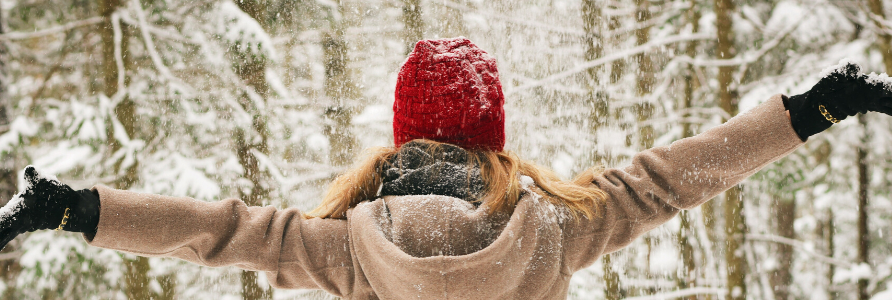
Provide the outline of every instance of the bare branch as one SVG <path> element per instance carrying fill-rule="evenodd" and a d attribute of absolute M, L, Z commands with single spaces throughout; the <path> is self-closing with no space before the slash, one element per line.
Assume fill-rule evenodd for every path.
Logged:
<path fill-rule="evenodd" d="M 134 6 L 139 24 L 141 34 L 144 40 L 147 51 L 148 51 L 152 61 L 157 69 L 165 79 L 177 81 L 163 62 L 155 46 L 151 36 L 148 30 L 149 30 L 142 7 L 138 0 L 131 0 L 133 6 Z"/>
<path fill-rule="evenodd" d="M 13 251 L 15 252 L 1 253 L 0 254 L 0 261 L 10 260 L 14 260 L 17 259 L 23 255 L 23 252 L 19 251 Z"/>
<path fill-rule="evenodd" d="M 712 34 L 707 34 L 689 34 L 673 36 L 659 40 L 655 40 L 639 46 L 623 51 L 618 52 L 587 62 L 578 65 L 570 69 L 527 84 L 509 89 L 506 94 L 510 95 L 520 91 L 537 87 L 565 78 L 584 71 L 590 68 L 595 67 L 617 60 L 622 59 L 651 50 L 653 48 L 669 44 L 694 40 L 710 40 L 716 37 Z"/>
<path fill-rule="evenodd" d="M 497 13 L 486 12 L 466 6 L 461 4 L 446 0 L 447 1 L 433 1 L 434 4 L 437 4 L 464 12 L 472 12 L 484 15 L 489 19 L 493 19 L 534 28 L 544 29 L 552 32 L 580 36 L 584 36 L 585 32 L 582 30 L 574 28 L 569 28 L 551 25 L 527 19 L 507 17 Z"/>
<path fill-rule="evenodd" d="M 106 95 L 115 99 L 123 99 L 125 87 L 125 68 L 123 60 L 123 49 L 122 51 L 123 34 L 120 22 L 120 14 L 116 12 L 112 14 L 112 23 L 114 35 L 113 39 L 114 43 L 114 55 L 118 72 L 117 85 L 118 86 L 116 95 Z M 118 103 L 114 101 L 115 105 Z"/>
<path fill-rule="evenodd" d="M 800 251 L 813 257 L 817 260 L 829 264 L 847 267 L 851 267 L 852 263 L 816 253 L 809 249 L 800 241 L 776 235 L 762 234 L 756 234 L 753 233 L 745 235 L 748 240 L 770 242 L 781 244 L 789 245 Z"/>
<path fill-rule="evenodd" d="M 625 298 L 627 300 L 663 300 L 667 299 L 680 298 L 688 296 L 699 295 L 713 295 L 720 296 L 728 292 L 722 288 L 700 287 L 694 287 L 690 288 L 677 290 L 670 292 L 651 295 L 642 296 Z"/>
<path fill-rule="evenodd" d="M 103 21 L 103 17 L 95 17 L 87 19 L 71 22 L 66 24 L 45 29 L 32 32 L 11 32 L 3 34 L 0 34 L 0 40 L 19 40 L 36 38 L 59 33 L 65 32 L 78 27 L 87 26 L 97 24 Z"/>
<path fill-rule="evenodd" d="M 153 35 L 159 38 L 170 40 L 186 44 L 193 45 L 199 45 L 200 43 L 177 32 L 162 28 L 146 24 L 147 30 Z M 121 15 L 121 20 L 126 24 L 131 25 L 136 27 L 141 25 L 138 21 L 133 19 L 127 15 Z"/>
<path fill-rule="evenodd" d="M 701 60 L 692 58 L 686 55 L 682 55 L 676 56 L 676 60 L 696 66 L 705 67 L 712 67 L 735 66 L 751 64 L 761 58 L 769 51 L 773 49 L 790 34 L 801 24 L 801 19 L 794 24 L 788 27 L 777 35 L 771 40 L 763 45 L 761 48 L 756 51 L 737 56 L 737 58 L 729 59 L 719 59 Z"/>

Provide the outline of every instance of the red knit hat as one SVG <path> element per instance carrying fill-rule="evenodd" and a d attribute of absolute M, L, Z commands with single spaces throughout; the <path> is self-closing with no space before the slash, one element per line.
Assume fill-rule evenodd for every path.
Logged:
<path fill-rule="evenodd" d="M 414 139 L 427 139 L 457 145 L 465 149 L 502 151 L 505 143 L 504 120 L 504 98 L 494 58 L 463 37 L 449 39 L 423 40 L 418 42 L 399 72 L 395 94 L 393 127 L 395 143 L 397 147 Z"/>

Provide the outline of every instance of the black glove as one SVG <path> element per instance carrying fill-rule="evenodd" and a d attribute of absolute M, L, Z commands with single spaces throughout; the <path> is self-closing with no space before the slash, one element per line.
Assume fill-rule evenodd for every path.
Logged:
<path fill-rule="evenodd" d="M 862 74 L 860 66 L 853 63 L 844 63 L 823 78 L 806 93 L 787 98 L 784 102 L 785 107 L 790 113 L 792 125 L 799 137 L 804 141 L 810 136 L 825 130 L 834 123 L 845 119 L 846 117 L 869 111 L 874 111 L 892 115 L 892 87 L 888 87 L 882 82 L 875 80 L 870 76 Z"/>
<path fill-rule="evenodd" d="M 24 191 L 14 196 L 4 207 L 0 208 L 0 250 L 19 234 L 44 229 L 59 229 L 74 232 L 81 232 L 94 236 L 99 222 L 100 204 L 98 194 L 89 189 L 77 191 L 53 178 L 48 178 L 40 175 L 33 166 L 25 167 L 24 175 L 27 185 Z"/>

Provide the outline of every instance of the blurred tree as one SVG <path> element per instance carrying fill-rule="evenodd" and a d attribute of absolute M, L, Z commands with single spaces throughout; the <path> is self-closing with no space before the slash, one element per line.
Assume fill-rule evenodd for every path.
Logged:
<path fill-rule="evenodd" d="M 583 29 L 585 33 L 583 37 L 583 42 L 585 46 L 585 61 L 592 61 L 603 56 L 604 46 L 603 47 L 605 26 L 603 19 L 603 14 L 601 7 L 605 4 L 600 0 L 584 0 L 582 3 L 582 9 Z M 587 68 L 585 83 L 587 87 L 586 104 L 590 109 L 588 120 L 593 137 L 601 126 L 606 124 L 609 119 L 609 110 L 608 97 L 601 87 L 601 81 L 599 77 L 602 67 Z M 596 151 L 592 151 L 593 156 L 587 161 L 598 163 L 605 163 Z"/>
<path fill-rule="evenodd" d="M 7 40 L 0 40 L 0 134 L 8 132 L 12 117 L 11 114 L 12 104 L 8 93 L 9 75 L 8 65 L 6 61 L 9 57 L 6 44 Z M 5 204 L 16 192 L 16 177 L 15 156 L 11 153 L 0 153 L 0 204 Z M 0 35 L 6 33 L 6 26 L 2 8 L 0 9 Z"/>
<path fill-rule="evenodd" d="M 238 58 L 234 60 L 234 67 L 237 75 L 247 86 L 238 99 L 239 104 L 251 117 L 251 128 L 237 127 L 233 134 L 238 160 L 243 169 L 243 176 L 250 182 L 250 186 L 239 189 L 241 199 L 249 206 L 261 206 L 269 203 L 270 190 L 269 173 L 261 168 L 257 154 L 269 156 L 268 138 L 269 134 L 266 114 L 261 108 L 266 102 L 271 91 L 266 78 L 266 65 L 269 58 L 261 51 L 251 51 L 249 46 L 235 44 L 229 50 Z M 257 281 L 257 272 L 245 270 L 241 272 L 242 295 L 244 300 L 272 299 L 272 290 L 261 287 Z M 245 0 L 235 2 L 240 9 L 262 26 L 268 25 L 267 14 L 269 2 L 265 0 Z M 269 27 L 263 27 L 265 31 L 270 32 Z"/>
<path fill-rule="evenodd" d="M 680 220 L 680 225 L 677 237 L 678 244 L 682 265 L 678 279 L 679 284 L 679 288 L 683 289 L 697 286 L 697 267 L 695 259 L 694 247 L 693 242 L 694 230 L 691 223 L 691 213 L 687 211 L 682 211 L 679 216 Z M 691 119 L 692 115 L 690 112 L 694 102 L 695 92 L 701 84 L 695 75 L 694 65 L 688 64 L 683 72 L 683 94 L 680 109 L 683 111 L 682 116 L 682 134 L 681 138 L 685 138 L 694 136 Z M 686 22 L 691 29 L 691 33 L 695 34 L 699 32 L 700 9 L 698 1 L 691 1 L 690 5 L 685 14 Z M 685 45 L 684 54 L 690 57 L 695 57 L 698 45 L 698 41 L 690 41 Z M 688 300 L 697 300 L 697 295 L 692 295 L 684 298 Z"/>
<path fill-rule="evenodd" d="M 341 0 L 337 0 L 337 7 L 327 7 L 328 13 L 328 23 L 323 32 L 322 43 L 324 58 L 325 77 L 324 82 L 324 94 L 328 99 L 329 103 L 324 112 L 326 120 L 325 131 L 331 146 L 330 163 L 335 166 L 347 166 L 353 162 L 357 142 L 352 132 L 352 116 L 359 108 L 356 102 L 359 97 L 358 89 L 350 76 L 347 40 L 345 38 L 343 13 Z"/>
<path fill-rule="evenodd" d="M 99 14 L 104 20 L 100 28 L 100 34 L 102 41 L 103 94 L 117 102 L 114 108 L 114 116 L 122 127 L 107 126 L 108 153 L 110 157 L 121 151 L 124 144 L 135 138 L 137 125 L 136 112 L 136 104 L 126 93 L 126 88 L 129 83 L 129 77 L 126 70 L 130 69 L 132 64 L 131 57 L 128 52 L 129 48 L 129 35 L 121 22 L 119 16 L 114 15 L 125 4 L 120 0 L 99 0 Z M 133 258 L 125 258 L 125 268 L 124 281 L 126 295 L 130 299 L 148 299 L 151 295 L 148 272 L 151 268 L 148 259 L 143 256 Z M 135 185 L 139 179 L 138 174 L 138 160 L 129 165 L 123 165 L 126 160 L 122 159 L 114 164 L 113 171 L 116 177 L 114 184 L 115 188 L 122 189 L 128 189 Z M 114 132 L 121 129 L 125 132 Z"/>
<path fill-rule="evenodd" d="M 747 231 L 744 216 L 744 203 L 739 186 L 735 186 L 725 192 L 724 207 L 725 237 L 725 259 L 727 266 L 727 300 L 745 300 L 747 295 L 746 277 L 747 271 L 747 265 L 744 253 L 745 235 Z M 716 19 L 717 40 L 716 53 L 719 59 L 733 59 L 736 55 L 734 44 L 733 16 L 735 12 L 734 2 L 730 0 L 716 0 L 714 4 Z M 719 86 L 718 95 L 720 106 L 729 116 L 737 115 L 739 96 L 732 82 L 736 66 L 720 66 L 717 78 Z"/>
<path fill-rule="evenodd" d="M 829 257 L 834 257 L 835 253 L 835 238 L 836 230 L 833 209 L 827 207 L 826 212 L 826 226 L 824 230 L 826 247 L 826 255 Z M 825 280 L 830 284 L 827 284 L 827 292 L 829 300 L 834 300 L 839 299 L 841 295 L 834 284 L 833 278 L 834 279 L 836 272 L 836 267 L 834 264 L 830 264 L 827 269 L 826 277 Z"/>
<path fill-rule="evenodd" d="M 652 55 L 649 50 L 635 55 L 633 60 L 637 63 L 636 82 L 636 95 L 637 99 L 634 105 L 634 110 L 636 117 L 638 130 L 637 135 L 639 150 L 651 149 L 654 144 L 654 130 L 651 119 L 654 115 L 654 107 L 648 97 L 653 91 L 656 75 Z M 634 12 L 636 22 L 635 39 L 637 46 L 646 45 L 650 40 L 650 35 L 652 14 L 650 0 L 635 0 L 635 14 Z M 646 246 L 645 253 L 645 263 L 642 274 L 646 279 L 652 279 L 651 268 L 653 248 L 658 241 L 654 234 L 646 233 L 643 238 Z M 654 287 L 646 287 L 643 294 L 652 294 L 656 291 Z"/>
<path fill-rule="evenodd" d="M 868 213 L 870 186 L 868 154 L 869 142 L 871 138 L 865 114 L 859 114 L 858 119 L 862 132 L 861 142 L 857 148 L 858 184 L 858 261 L 863 264 L 870 265 L 870 222 Z M 876 28 L 877 38 L 874 43 L 881 53 L 886 73 L 892 72 L 892 38 L 882 0 L 868 0 L 869 13 Z M 865 300 L 870 299 L 872 294 L 869 288 L 870 280 L 862 277 L 858 282 L 858 300 Z"/>
<path fill-rule="evenodd" d="M 425 26 L 421 11 L 421 0 L 402 0 L 403 5 L 402 8 L 402 19 L 404 26 L 403 34 L 406 47 L 405 53 L 408 54 L 412 51 L 416 42 L 422 40 L 424 36 Z"/>
<path fill-rule="evenodd" d="M 775 299 L 780 300 L 792 299 L 790 292 L 790 288 L 793 283 L 793 275 L 792 271 L 794 256 L 792 245 L 779 243 L 777 246 L 777 255 L 778 266 L 771 279 Z M 774 208 L 773 212 L 778 235 L 792 240 L 796 238 L 794 226 L 794 222 L 796 218 L 796 201 L 795 196 L 783 191 L 778 191 L 774 200 Z"/>
<path fill-rule="evenodd" d="M 438 22 L 440 26 L 440 38 L 447 38 L 463 36 L 469 36 L 469 31 L 464 21 L 464 14 L 463 10 L 468 8 L 469 2 L 462 0 L 443 1 L 443 5 L 438 6 L 438 10 L 433 13 L 439 18 Z"/>
<path fill-rule="evenodd" d="M 584 35 L 582 40 L 585 47 L 585 61 L 591 61 L 603 56 L 603 25 L 602 9 L 603 1 L 595 0 L 583 0 L 582 5 L 582 15 Z M 609 111 L 606 93 L 601 92 L 599 75 L 600 67 L 588 68 L 584 80 L 587 88 L 586 105 L 590 110 L 588 117 L 590 133 L 596 138 L 599 127 L 606 124 L 609 118 Z M 621 284 L 619 274 L 612 268 L 612 254 L 606 254 L 601 259 L 604 284 L 604 292 L 606 299 L 622 299 Z M 607 163 L 610 159 L 602 156 L 594 148 L 585 161 L 589 163 Z"/>
<path fill-rule="evenodd" d="M 868 12 L 868 1 L 735 1 L 733 41 L 740 55 L 721 53 L 716 41 L 698 42 L 687 26 L 712 33 L 711 19 L 728 20 L 703 1 L 488 1 L 250 1 L 143 1 L 150 24 L 144 27 L 134 20 L 134 2 L 119 5 L 121 58 L 104 58 L 115 33 L 107 17 L 95 17 L 99 3 L 77 0 L 73 2 L 17 1 L 4 16 L 18 32 L 1 36 L 10 53 L 3 57 L 9 78 L 0 77 L 12 112 L 29 112 L 21 117 L 40 130 L 36 138 L 20 138 L 10 131 L 0 136 L 0 149 L 13 140 L 16 154 L 57 170 L 61 178 L 87 186 L 96 182 L 122 186 L 132 165 L 140 177 L 130 188 L 210 200 L 235 194 L 246 199 L 267 193 L 260 203 L 284 206 L 286 200 L 303 209 L 314 205 L 329 178 L 362 146 L 383 145 L 390 139 L 386 112 L 392 100 L 392 75 L 411 47 L 410 29 L 420 29 L 422 38 L 464 34 L 498 59 L 509 111 L 509 144 L 526 158 L 549 164 L 566 176 L 590 164 L 596 155 L 610 156 L 609 167 L 621 167 L 641 147 L 638 110 L 642 93 L 651 95 L 654 117 L 647 119 L 653 144 L 659 146 L 722 122 L 726 93 L 744 109 L 777 92 L 796 94 L 814 83 L 819 70 L 847 55 L 866 65 L 880 62 L 884 29 L 852 39 L 840 38 L 853 27 L 887 24 L 886 17 Z M 101 268 L 117 268 L 117 256 L 78 244 L 75 236 L 37 233 L 21 239 L 29 246 L 18 249 L 33 258 L 15 280 L 18 299 L 124 298 L 129 292 L 126 282 L 153 287 L 149 298 L 170 298 L 175 288 L 178 298 L 223 298 L 264 289 L 241 286 L 242 272 L 233 268 L 203 268 L 153 259 L 151 274 L 163 270 L 183 281 L 174 288 L 165 276 L 117 279 L 115 271 L 102 275 Z M 623 253 L 605 256 L 603 263 L 574 276 L 570 299 L 592 299 L 603 292 L 614 298 L 679 289 L 709 293 L 725 287 L 725 258 L 711 256 L 713 249 L 725 250 L 720 205 L 702 207 L 708 226 L 717 232 L 699 232 L 704 225 L 694 211 L 651 233 L 660 243 L 636 241 Z M 834 247 L 858 243 L 858 212 L 839 200 L 820 207 L 807 201 L 796 206 L 798 236 L 788 244 L 815 244 L 840 264 L 811 263 L 808 249 L 794 245 L 792 277 L 786 287 L 793 299 L 820 298 L 825 286 L 832 296 L 854 299 L 857 282 L 844 277 L 859 260 L 855 247 Z M 857 152 L 842 150 L 869 146 L 867 173 L 875 176 L 887 167 L 888 124 L 870 120 L 871 145 L 861 143 L 858 122 L 844 122 L 809 140 L 809 144 L 833 142 L 825 161 L 807 163 L 811 178 L 805 186 L 827 184 L 827 189 L 814 188 L 815 204 L 829 199 L 858 197 L 859 168 L 843 161 L 857 162 Z M 752 270 L 744 277 L 748 299 L 767 300 L 772 293 L 763 262 L 776 261 L 780 248 L 751 239 L 741 251 Z M 888 201 L 875 186 L 870 199 L 873 243 L 868 244 L 871 270 L 887 271 L 890 249 L 879 234 L 886 234 Z M 128 139 L 147 139 L 145 149 L 137 152 L 138 165 L 116 160 L 105 165 L 114 144 L 125 150 L 127 140 L 87 134 L 91 127 L 114 134 L 112 119 L 122 120 L 117 133 L 127 133 L 126 120 L 134 120 L 136 131 Z M 756 176 L 747 182 L 747 211 L 769 212 L 775 193 L 756 189 L 772 180 Z M 152 62 L 137 33 L 146 28 L 158 46 L 153 48 L 180 81 L 166 80 Z M 774 232 L 781 214 L 750 214 L 751 232 Z M 278 298 L 299 298 L 326 292 L 276 291 Z M 869 278 L 870 294 L 882 291 L 889 279 Z M 650 60 L 652 78 L 644 78 L 640 58 L 643 51 Z M 115 108 L 104 107 L 97 94 L 118 95 Z M 251 47 L 285 52 L 283 62 Z M 42 254 L 59 244 L 72 245 L 57 256 Z M 679 272 L 658 273 L 661 264 L 678 266 Z M 659 259 L 668 253 L 681 258 L 677 263 Z M 652 277 L 641 276 L 650 261 L 654 267 Z M 405 26 L 410 15 L 417 15 L 418 26 Z M 82 27 L 102 20 L 103 27 L 92 30 Z M 171 88 L 177 84 L 188 87 L 190 94 Z M 723 103 L 717 110 L 698 103 Z M 127 102 L 134 103 L 133 117 L 128 117 Z M 121 78 L 127 93 L 114 89 Z M 595 68 L 578 66 L 603 59 Z M 14 129 L 19 117 L 8 115 Z M 116 75 L 119 60 L 126 72 Z M 794 172 L 782 163 L 777 171 Z M 5 285 L 2 292 L 12 294 L 12 285 Z M 810 230 L 814 218 L 821 229 Z M 257 278 L 243 278 L 251 286 Z M 664 248 L 669 237 L 675 246 Z M 704 17 L 690 19 L 699 10 Z M 134 271 L 147 266 L 131 264 Z M 644 15 L 639 5 L 649 6 Z M 647 35 L 642 45 L 639 32 Z"/>
<path fill-rule="evenodd" d="M 882 0 L 868 0 L 869 13 L 874 24 L 878 28 L 877 32 L 877 40 L 874 42 L 879 49 L 882 56 L 886 72 L 892 71 L 892 35 L 889 31 L 889 27 L 883 23 L 886 18 L 883 2 Z"/>
<path fill-rule="evenodd" d="M 611 12 L 608 14 L 607 23 L 608 34 L 604 35 L 605 40 L 609 40 L 613 47 L 619 47 L 626 38 L 626 34 L 622 33 L 623 27 L 621 22 L 623 16 L 617 11 L 621 11 L 617 6 L 618 2 L 610 1 L 609 5 L 605 7 L 610 8 Z M 616 59 L 611 64 L 610 84 L 614 84 L 619 82 L 625 72 L 625 59 Z"/>
<path fill-rule="evenodd" d="M 860 113 L 857 117 L 862 133 L 860 144 L 857 147 L 857 156 L 856 161 L 858 173 L 858 186 L 857 190 L 858 200 L 857 239 L 857 244 L 858 262 L 870 266 L 870 238 L 868 209 L 869 203 L 869 186 L 870 188 L 868 153 L 868 144 L 870 139 L 870 135 L 867 127 L 866 116 Z M 858 300 L 868 300 L 872 297 L 868 287 L 870 282 L 870 278 L 859 278 L 857 284 Z"/>
<path fill-rule="evenodd" d="M 836 226 L 834 218 L 834 213 L 832 207 L 825 207 L 818 210 L 820 221 L 815 229 L 819 244 L 824 255 L 831 258 L 835 256 L 835 243 Z M 825 142 L 817 147 L 813 154 L 816 165 L 828 168 L 831 168 L 830 159 L 832 147 L 829 143 Z M 825 291 L 829 300 L 836 300 L 840 296 L 834 284 L 833 278 L 837 267 L 833 264 L 827 264 L 824 278 L 826 287 Z M 813 189 L 809 189 L 808 193 L 809 199 L 813 199 L 817 197 Z M 791 273 L 796 271 L 791 269 Z"/>
<path fill-rule="evenodd" d="M 7 61 L 8 55 L 6 40 L 0 39 L 0 135 L 9 131 L 12 116 L 10 115 L 12 106 L 11 99 L 8 92 L 9 78 L 9 73 Z M 16 186 L 17 180 L 16 176 L 15 157 L 11 152 L 0 153 L 0 205 L 5 205 L 12 197 L 16 192 Z M 15 299 L 16 293 L 16 278 L 21 270 L 17 256 L 0 259 L 0 275 L 6 288 L 0 296 L 1 300 L 10 300 Z M 3 9 L 0 6 L 0 36 L 7 32 Z M 2 253 L 8 254 L 16 251 L 18 243 L 12 243 L 4 248 Z"/>
<path fill-rule="evenodd" d="M 601 257 L 601 260 L 603 271 L 604 291 L 605 299 L 610 300 L 622 299 L 626 298 L 625 291 L 622 287 L 622 285 L 618 271 L 614 269 L 613 261 L 615 254 L 606 254 Z"/>
<path fill-rule="evenodd" d="M 250 181 L 250 188 L 240 190 L 241 197 L 248 206 L 259 206 L 269 202 L 269 192 L 268 173 L 260 167 L 255 151 L 263 155 L 269 155 L 267 143 L 269 133 L 267 127 L 266 116 L 255 101 L 265 102 L 269 94 L 269 87 L 265 77 L 267 58 L 262 55 L 243 50 L 236 53 L 240 58 L 236 63 L 236 73 L 242 81 L 249 86 L 249 90 L 244 91 L 239 99 L 240 106 L 250 114 L 252 119 L 250 131 L 240 127 L 235 130 L 236 151 L 240 164 L 244 171 L 244 177 Z M 272 291 L 262 288 L 257 281 L 257 271 L 241 271 L 242 295 L 244 300 L 272 299 Z M 261 24 L 266 24 L 266 1 L 259 0 L 255 1 L 248 0 L 236 2 L 242 10 Z"/>
<path fill-rule="evenodd" d="M 648 149 L 653 147 L 654 139 L 654 130 L 650 122 L 654 112 L 653 104 L 643 99 L 653 91 L 655 80 L 655 70 L 652 58 L 650 52 L 643 52 L 636 55 L 634 60 L 637 64 L 638 68 L 636 75 L 637 83 L 636 95 L 639 99 L 634 108 L 637 118 L 638 124 L 638 135 L 640 150 Z M 652 27 L 650 23 L 652 17 L 650 4 L 651 0 L 635 0 L 635 14 L 637 23 L 635 33 L 636 41 L 636 45 L 640 46 L 648 43 L 650 39 L 650 31 Z"/>

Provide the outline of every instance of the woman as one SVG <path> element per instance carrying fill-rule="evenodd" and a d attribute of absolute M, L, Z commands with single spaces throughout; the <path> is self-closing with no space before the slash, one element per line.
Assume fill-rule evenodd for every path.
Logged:
<path fill-rule="evenodd" d="M 420 41 L 399 72 L 394 110 L 394 147 L 374 150 L 372 156 L 334 181 L 321 205 L 306 216 L 296 209 L 278 210 L 272 207 L 249 207 L 235 199 L 209 203 L 186 198 L 178 198 L 116 190 L 101 186 L 78 192 L 52 178 L 41 177 L 31 166 L 24 171 L 29 186 L 0 211 L 0 241 L 3 245 L 20 233 L 44 228 L 81 232 L 91 245 L 148 256 L 175 257 L 206 266 L 232 266 L 266 272 L 273 287 L 321 289 L 346 299 L 452 299 L 564 299 L 573 273 L 594 263 L 599 256 L 622 249 L 643 233 L 673 218 L 680 210 L 696 207 L 802 145 L 806 139 L 844 118 L 869 111 L 892 114 L 892 93 L 882 83 L 860 73 L 859 66 L 845 63 L 833 69 L 807 93 L 791 97 L 777 95 L 757 107 L 699 135 L 638 153 L 627 168 L 590 171 L 567 183 L 549 172 L 504 151 L 504 102 L 494 59 L 465 38 Z"/>

